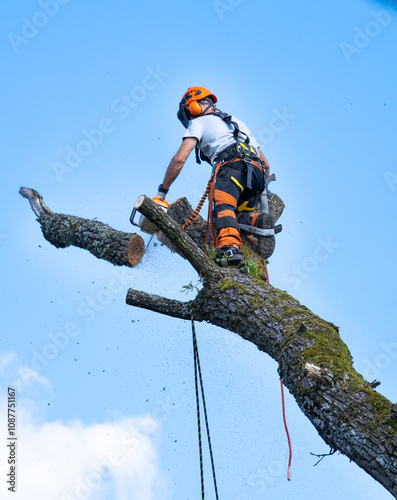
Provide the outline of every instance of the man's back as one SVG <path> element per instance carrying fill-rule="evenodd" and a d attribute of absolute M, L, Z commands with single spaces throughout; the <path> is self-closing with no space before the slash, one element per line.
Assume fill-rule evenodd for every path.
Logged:
<path fill-rule="evenodd" d="M 210 160 L 214 160 L 222 151 L 236 142 L 234 136 L 235 128 L 233 124 L 225 122 L 221 117 L 211 114 L 208 114 L 198 117 L 190 121 L 187 129 L 182 138 L 193 137 L 198 138 L 198 147 Z M 245 142 L 247 135 L 250 140 L 250 145 L 256 148 L 260 147 L 256 140 L 244 122 L 232 116 L 232 121 L 236 122 L 240 130 L 238 137 L 238 141 Z"/>

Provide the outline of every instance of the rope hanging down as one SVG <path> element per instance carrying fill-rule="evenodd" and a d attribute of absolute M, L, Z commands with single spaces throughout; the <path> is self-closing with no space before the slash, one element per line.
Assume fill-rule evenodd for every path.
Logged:
<path fill-rule="evenodd" d="M 194 367 L 195 371 L 195 382 L 196 398 L 197 412 L 198 430 L 199 450 L 200 464 L 201 486 L 202 500 L 205 500 L 204 479 L 202 444 L 201 432 L 200 409 L 199 392 L 198 379 L 200 382 L 201 394 L 203 405 L 207 435 L 211 461 L 216 500 L 219 500 L 216 480 L 215 469 L 212 450 L 209 427 L 207 415 L 203 384 L 201 372 L 195 327 L 193 315 L 191 310 L 192 337 L 193 341 Z"/>
<path fill-rule="evenodd" d="M 289 458 L 288 467 L 287 478 L 289 482 L 291 479 L 291 468 L 292 454 L 292 450 L 290 438 L 287 424 L 286 419 L 285 410 L 284 391 L 283 384 L 283 380 L 284 379 L 280 378 L 281 390 L 282 399 L 282 403 L 283 419 L 289 447 Z"/>
<path fill-rule="evenodd" d="M 281 393 L 282 399 L 282 406 L 283 420 L 286 433 L 288 442 L 289 452 L 289 458 L 288 465 L 287 478 L 290 482 L 291 478 L 291 469 L 292 453 L 292 449 L 290 437 L 287 424 L 285 412 L 285 408 L 284 389 L 283 380 L 280 376 Z M 269 285 L 269 277 L 266 263 L 265 261 L 265 266 L 267 282 Z"/>

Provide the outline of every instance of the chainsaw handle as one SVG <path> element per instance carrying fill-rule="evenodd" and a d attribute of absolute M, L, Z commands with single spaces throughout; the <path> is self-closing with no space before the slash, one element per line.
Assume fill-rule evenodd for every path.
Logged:
<path fill-rule="evenodd" d="M 135 214 L 136 216 L 137 209 L 134 207 L 131 214 L 130 219 L 130 223 L 135 226 L 140 227 L 138 223 L 134 222 Z"/>

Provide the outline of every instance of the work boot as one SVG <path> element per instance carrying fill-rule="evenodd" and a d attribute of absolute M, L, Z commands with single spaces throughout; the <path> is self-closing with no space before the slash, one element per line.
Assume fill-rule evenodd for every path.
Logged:
<path fill-rule="evenodd" d="M 231 246 L 223 248 L 218 248 L 216 251 L 215 261 L 222 267 L 232 266 L 241 267 L 245 264 L 244 258 L 241 249 Z"/>
<path fill-rule="evenodd" d="M 275 248 L 275 238 L 274 234 L 269 236 L 259 236 L 257 237 L 259 253 L 264 259 L 268 259 L 273 253 Z M 262 229 L 274 229 L 274 218 L 272 214 L 266 213 L 260 213 L 255 222 L 255 226 Z"/>

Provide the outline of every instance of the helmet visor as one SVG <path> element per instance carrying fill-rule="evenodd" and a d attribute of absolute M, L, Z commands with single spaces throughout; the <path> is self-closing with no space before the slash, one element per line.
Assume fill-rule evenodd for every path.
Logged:
<path fill-rule="evenodd" d="M 179 105 L 179 109 L 177 113 L 177 116 L 178 118 L 185 128 L 187 128 L 190 120 L 187 115 L 185 109 L 185 102 L 181 102 Z"/>

